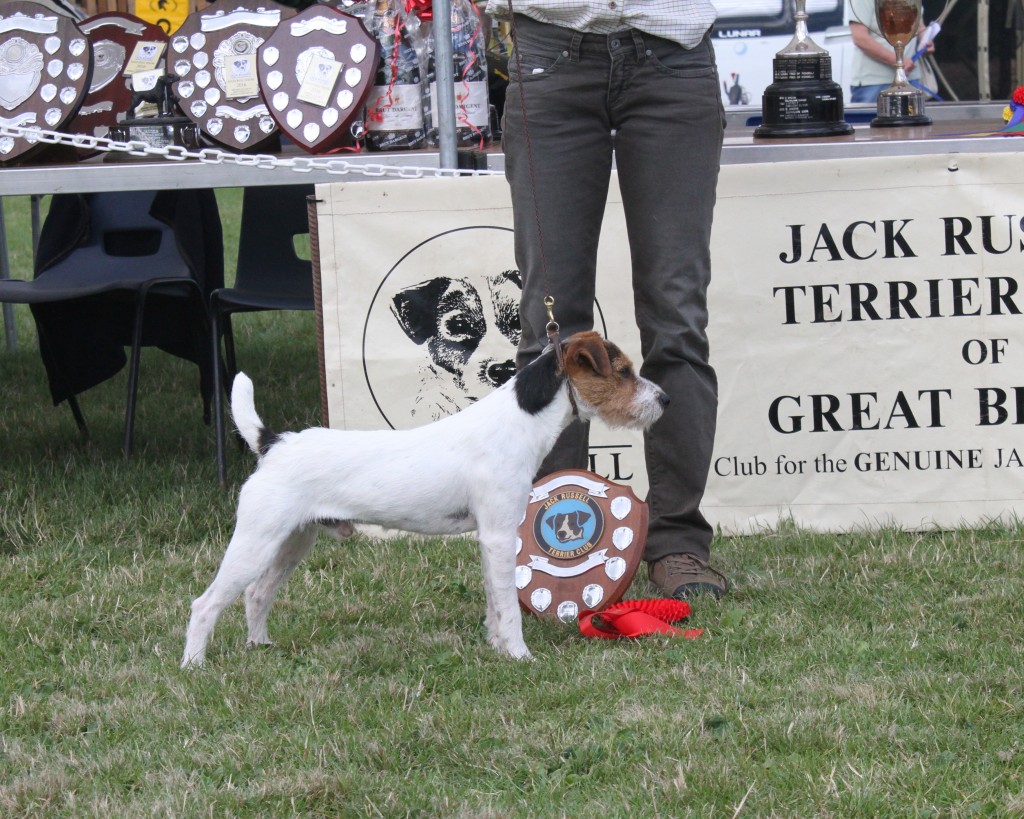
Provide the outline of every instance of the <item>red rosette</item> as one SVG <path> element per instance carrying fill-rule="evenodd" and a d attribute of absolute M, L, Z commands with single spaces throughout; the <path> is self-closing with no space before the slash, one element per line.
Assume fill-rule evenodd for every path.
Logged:
<path fill-rule="evenodd" d="M 652 634 L 659 634 L 695 639 L 703 633 L 704 629 L 683 629 L 670 624 L 690 617 L 691 607 L 687 602 L 670 599 L 643 599 L 621 601 L 600 612 L 586 611 L 579 616 L 579 627 L 584 636 L 611 639 L 626 637 L 634 638 Z"/>

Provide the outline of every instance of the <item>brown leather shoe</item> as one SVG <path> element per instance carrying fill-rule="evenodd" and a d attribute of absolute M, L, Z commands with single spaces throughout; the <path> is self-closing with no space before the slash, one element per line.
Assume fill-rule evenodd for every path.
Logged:
<path fill-rule="evenodd" d="M 682 600 L 687 599 L 703 594 L 709 594 L 719 599 L 728 590 L 728 582 L 725 576 L 697 557 L 688 553 L 670 554 L 649 564 L 648 568 L 650 581 L 666 597 Z"/>

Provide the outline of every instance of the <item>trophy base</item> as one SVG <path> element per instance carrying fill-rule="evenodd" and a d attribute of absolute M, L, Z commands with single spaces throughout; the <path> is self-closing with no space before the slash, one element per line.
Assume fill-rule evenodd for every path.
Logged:
<path fill-rule="evenodd" d="M 109 139 L 121 142 L 139 141 L 153 148 L 179 147 L 191 151 L 201 149 L 198 126 L 184 117 L 152 117 L 148 118 L 128 119 L 110 128 Z M 151 161 L 154 157 L 159 158 L 158 154 L 139 156 L 115 151 L 107 153 L 103 160 L 107 162 Z"/>
<path fill-rule="evenodd" d="M 853 126 L 845 122 L 832 123 L 828 122 L 810 122 L 797 125 L 780 123 L 770 124 L 766 123 L 756 127 L 754 133 L 755 138 L 771 138 L 780 139 L 846 136 L 853 133 Z"/>
<path fill-rule="evenodd" d="M 762 100 L 763 122 L 753 131 L 756 138 L 776 138 L 780 139 L 825 137 L 851 135 L 854 127 L 844 120 L 843 93 L 839 85 L 831 80 L 795 81 L 774 82 L 765 90 Z"/>
<path fill-rule="evenodd" d="M 877 115 L 870 123 L 871 127 L 879 127 L 883 128 L 927 126 L 932 124 L 932 119 L 924 114 L 925 106 L 923 92 L 911 86 L 906 86 L 893 89 L 887 89 L 880 94 L 877 101 Z"/>

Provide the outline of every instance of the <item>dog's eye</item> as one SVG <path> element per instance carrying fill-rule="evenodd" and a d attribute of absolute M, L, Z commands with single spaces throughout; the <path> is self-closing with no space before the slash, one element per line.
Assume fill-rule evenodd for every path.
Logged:
<path fill-rule="evenodd" d="M 632 377 L 632 371 L 631 367 L 623 365 L 618 370 L 618 374 L 623 378 L 628 378 Z"/>
<path fill-rule="evenodd" d="M 473 321 L 464 315 L 458 314 L 445 318 L 444 327 L 448 336 L 453 339 L 465 339 L 475 335 L 476 328 Z"/>

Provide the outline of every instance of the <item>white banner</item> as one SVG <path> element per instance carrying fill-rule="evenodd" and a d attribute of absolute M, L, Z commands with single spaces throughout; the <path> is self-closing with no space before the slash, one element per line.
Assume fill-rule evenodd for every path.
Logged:
<path fill-rule="evenodd" d="M 712 359 L 720 381 L 719 430 L 704 508 L 709 519 L 728 533 L 745 533 L 791 519 L 801 526 L 829 531 L 893 524 L 908 528 L 968 525 L 1018 513 L 1024 484 L 1024 340 L 1019 270 L 1024 252 L 1024 158 L 1014 154 L 959 155 L 723 166 L 713 241 L 713 282 L 710 295 Z M 350 428 L 410 427 L 459 408 L 492 388 L 487 380 L 507 378 L 514 351 L 516 284 L 507 183 L 501 177 L 439 180 L 394 180 L 317 186 L 326 388 L 331 425 Z M 629 256 L 620 198 L 613 182 L 599 258 L 598 328 L 638 359 L 629 282 Z M 613 481 L 629 483 L 641 498 L 647 491 L 640 436 L 593 425 L 590 468 Z"/>

